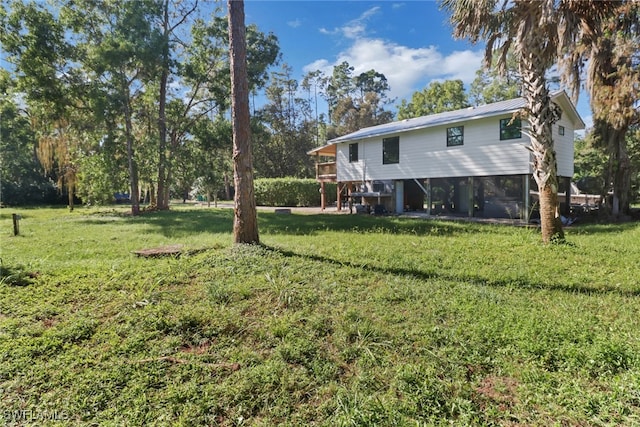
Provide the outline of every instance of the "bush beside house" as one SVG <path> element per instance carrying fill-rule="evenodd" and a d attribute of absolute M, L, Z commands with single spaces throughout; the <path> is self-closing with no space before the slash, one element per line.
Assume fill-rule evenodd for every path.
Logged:
<path fill-rule="evenodd" d="M 254 185 L 256 201 L 257 205 L 268 206 L 296 206 L 300 207 L 315 206 L 319 206 L 321 202 L 320 184 L 313 179 L 281 178 L 263 178 L 255 180 Z M 325 190 L 327 198 L 327 203 L 334 203 L 336 200 L 336 183 L 326 183 Z"/>

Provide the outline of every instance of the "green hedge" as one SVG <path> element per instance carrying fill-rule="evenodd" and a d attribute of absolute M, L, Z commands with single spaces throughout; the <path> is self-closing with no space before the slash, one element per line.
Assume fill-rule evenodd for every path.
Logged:
<path fill-rule="evenodd" d="M 263 178 L 254 180 L 256 203 L 263 206 L 320 206 L 321 202 L 320 187 L 320 183 L 312 179 L 280 178 Z M 325 183 L 327 201 L 327 205 L 336 201 L 336 183 Z"/>

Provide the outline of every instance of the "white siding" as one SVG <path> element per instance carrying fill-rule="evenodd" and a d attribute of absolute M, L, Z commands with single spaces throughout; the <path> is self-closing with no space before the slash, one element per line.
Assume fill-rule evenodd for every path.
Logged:
<path fill-rule="evenodd" d="M 528 138 L 524 135 L 519 139 L 500 141 L 499 136 L 499 123 L 501 118 L 510 118 L 510 114 L 469 121 L 463 123 L 438 126 L 397 134 L 400 139 L 400 164 L 382 165 L 382 136 L 359 140 L 359 161 L 350 164 L 348 160 L 348 143 L 337 144 L 337 168 L 339 181 L 349 181 L 449 177 L 530 174 L 530 152 L 524 147 L 528 145 Z M 458 125 L 464 125 L 464 145 L 455 147 L 447 147 L 446 128 Z M 565 127 L 568 133 L 574 134 L 568 123 Z"/>
<path fill-rule="evenodd" d="M 529 138 L 524 133 L 521 139 L 501 141 L 499 137 L 499 127 L 500 119 L 512 117 L 505 115 L 405 132 L 385 135 L 383 137 L 400 136 L 400 163 L 394 164 L 382 165 L 382 136 L 352 141 L 359 143 L 359 161 L 351 163 L 348 160 L 348 143 L 337 143 L 337 177 L 339 181 L 355 181 L 424 178 L 531 174 L 530 153 L 525 147 L 529 145 Z M 562 119 L 553 126 L 553 136 L 557 158 L 558 176 L 572 177 L 574 172 L 574 125 L 564 113 Z M 464 142 L 462 146 L 446 147 L 446 129 L 450 127 L 464 125 Z M 559 135 L 559 126 L 565 126 L 565 135 Z"/>
<path fill-rule="evenodd" d="M 564 113 L 561 119 L 558 123 L 553 125 L 553 132 L 552 132 L 557 161 L 558 175 L 564 177 L 572 177 L 574 173 L 574 126 Z M 565 130 L 564 135 L 559 135 L 559 126 L 564 126 Z"/>

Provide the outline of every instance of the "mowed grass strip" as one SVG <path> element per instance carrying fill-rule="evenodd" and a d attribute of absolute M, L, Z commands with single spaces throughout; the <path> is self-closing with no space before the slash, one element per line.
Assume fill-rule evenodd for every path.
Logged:
<path fill-rule="evenodd" d="M 0 225 L 2 269 L 0 288 L 0 412 L 8 424 L 24 410 L 28 416 L 14 422 L 20 425 L 259 425 L 640 425 L 640 225 L 576 225 L 567 229 L 568 245 L 542 246 L 536 229 L 390 217 L 259 213 L 262 246 L 235 246 L 231 244 L 232 210 L 178 207 L 170 212 L 153 212 L 132 219 L 123 208 L 79 209 L 72 213 L 59 209 L 22 209 L 21 236 L 12 236 L 11 212 L 3 210 Z M 147 259 L 135 256 L 133 250 L 183 244 L 183 255 Z"/>

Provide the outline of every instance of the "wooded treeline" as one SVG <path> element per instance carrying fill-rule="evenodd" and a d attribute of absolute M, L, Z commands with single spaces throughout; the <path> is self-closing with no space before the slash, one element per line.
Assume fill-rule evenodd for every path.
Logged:
<path fill-rule="evenodd" d="M 38 2 L 12 1 L 2 5 L 0 35 L 7 63 L 0 72 L 2 128 L 2 202 L 7 203 L 50 202 L 57 197 L 54 188 L 65 190 L 70 208 L 77 201 L 90 204 L 111 203 L 116 193 L 130 194 L 133 214 L 138 213 L 141 201 L 156 209 L 168 209 L 171 197 L 185 198 L 190 193 L 232 198 L 229 43 L 225 10 L 215 9 L 206 16 L 197 0 L 139 0 L 131 3 L 114 0 L 78 0 L 57 2 L 55 8 Z M 357 75 L 347 61 L 333 67 L 331 74 L 313 70 L 298 81 L 292 68 L 282 61 L 277 36 L 249 24 L 246 29 L 249 84 L 251 95 L 251 129 L 254 177 L 313 177 L 313 164 L 306 152 L 339 135 L 393 120 L 396 100 L 389 98 L 390 87 L 385 76 L 374 69 Z M 616 201 L 608 210 L 627 214 L 631 202 L 638 199 L 638 24 L 638 11 L 633 2 L 613 2 L 624 9 L 576 45 L 574 60 L 590 60 L 562 77 L 575 88 L 586 82 L 594 111 L 594 130 L 577 144 L 576 177 L 604 196 L 613 190 Z M 397 106 L 397 118 L 402 119 L 507 99 L 522 94 L 521 62 L 501 52 L 505 60 L 479 73 L 467 93 L 461 81 L 434 82 Z M 499 65 L 506 73 L 496 72 Z"/>
<path fill-rule="evenodd" d="M 168 209 L 170 197 L 185 197 L 191 191 L 231 198 L 231 162 L 230 84 L 227 22 L 220 9 L 205 17 L 197 0 L 144 0 L 133 2 L 83 0 L 60 2 L 56 9 L 38 2 L 12 1 L 2 11 L 1 39 L 9 66 L 2 71 L 4 139 L 2 152 L 15 154 L 3 166 L 3 202 L 51 201 L 51 183 L 66 193 L 71 208 L 76 195 L 86 204 L 110 203 L 116 193 L 130 194 L 133 214 L 138 213 L 140 200 L 157 209 Z M 344 62 L 329 76 L 319 71 L 308 73 L 300 83 L 292 77 L 293 69 L 281 62 L 277 36 L 261 32 L 254 24 L 246 28 L 249 87 L 254 102 L 251 121 L 254 152 L 254 168 L 256 177 L 312 177 L 314 165 L 306 152 L 324 142 L 327 137 L 392 120 L 393 114 L 385 109 L 389 87 L 384 76 L 374 70 L 354 76 L 352 66 Z M 319 113 L 319 100 L 328 104 L 329 114 Z M 262 106 L 255 107 L 255 98 L 265 99 Z"/>

